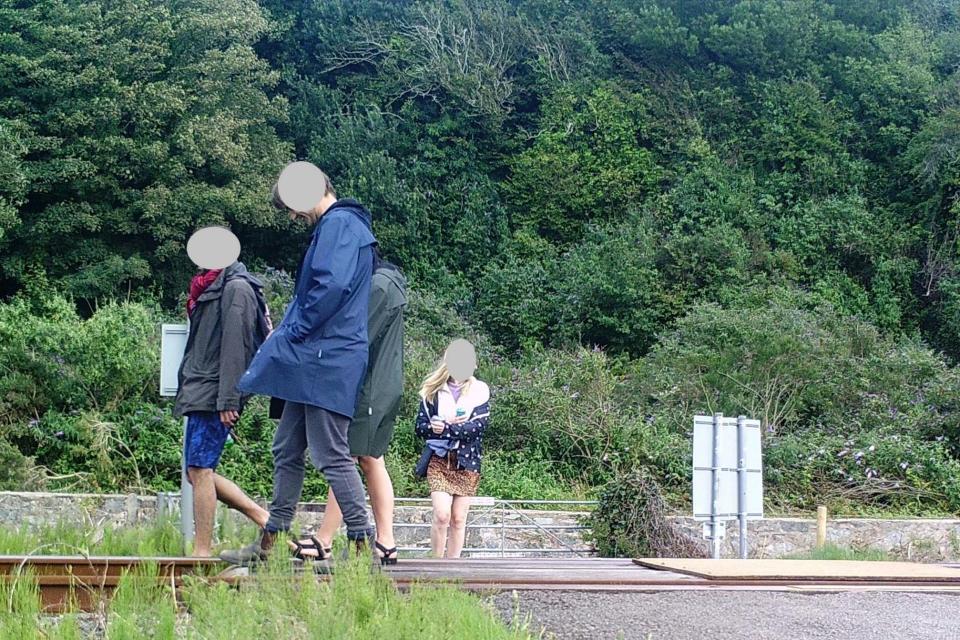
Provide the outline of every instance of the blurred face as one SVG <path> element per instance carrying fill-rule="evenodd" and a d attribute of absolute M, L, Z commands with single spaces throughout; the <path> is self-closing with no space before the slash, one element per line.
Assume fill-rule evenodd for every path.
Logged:
<path fill-rule="evenodd" d="M 469 379 L 474 373 L 477 365 L 475 352 L 472 344 L 465 340 L 456 340 L 448 347 L 444 360 L 450 375 L 456 382 L 461 383 Z"/>
<path fill-rule="evenodd" d="M 314 225 L 336 200 L 329 178 L 317 167 L 309 162 L 300 161 L 291 163 L 284 168 L 272 189 L 272 204 L 293 222 L 302 222 Z"/>

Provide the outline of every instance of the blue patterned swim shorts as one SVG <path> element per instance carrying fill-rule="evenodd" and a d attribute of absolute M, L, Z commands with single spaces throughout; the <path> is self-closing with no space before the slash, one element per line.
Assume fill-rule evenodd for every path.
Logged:
<path fill-rule="evenodd" d="M 185 440 L 186 453 L 185 458 L 187 467 L 215 469 L 218 464 L 226 443 L 229 430 L 219 419 L 219 414 L 215 412 L 193 412 L 188 415 Z"/>

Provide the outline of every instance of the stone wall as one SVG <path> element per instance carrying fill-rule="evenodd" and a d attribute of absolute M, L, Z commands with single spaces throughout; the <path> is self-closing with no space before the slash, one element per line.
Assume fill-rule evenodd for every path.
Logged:
<path fill-rule="evenodd" d="M 0 492 L 0 526 L 14 528 L 25 526 L 29 528 L 66 521 L 88 528 L 126 525 L 149 522 L 164 511 L 178 518 L 179 500 L 176 494 L 154 496 L 31 493 Z M 468 529 L 467 548 L 499 550 L 500 546 L 516 551 L 515 556 L 545 556 L 558 554 L 539 551 L 546 548 L 574 550 L 584 555 L 590 554 L 590 547 L 583 539 L 582 513 L 551 511 L 502 511 L 498 508 L 475 506 L 471 510 L 468 524 L 482 527 Z M 921 561 L 960 561 L 960 520 L 909 519 L 895 520 L 869 519 L 833 519 L 828 522 L 827 541 L 843 548 L 883 550 L 899 558 Z M 814 519 L 790 518 L 770 518 L 749 523 L 748 538 L 750 557 L 775 558 L 811 550 L 815 544 L 816 524 Z M 428 504 L 400 501 L 395 517 L 398 542 L 408 556 L 426 553 L 429 548 L 431 512 Z M 322 518 L 324 505 L 315 503 L 300 504 L 297 521 L 301 530 L 313 530 Z M 739 546 L 736 522 L 729 522 L 723 548 L 723 557 L 735 557 Z M 673 520 L 692 536 L 701 538 L 703 525 L 690 518 L 678 517 Z M 470 556 L 499 555 L 499 551 L 475 551 Z M 233 512 L 222 509 L 220 517 L 243 518 Z"/>
<path fill-rule="evenodd" d="M 177 494 L 160 494 L 155 496 L 34 493 L 0 492 L 0 526 L 33 528 L 58 522 L 66 522 L 87 528 L 129 525 L 148 522 L 165 513 L 179 519 L 179 498 Z M 592 555 L 592 547 L 583 541 L 584 527 L 580 521 L 583 513 L 554 511 L 517 511 L 477 505 L 471 508 L 468 518 L 468 533 L 465 547 L 477 550 L 468 554 L 476 557 L 500 555 L 499 548 L 512 550 L 511 556 L 555 556 L 559 554 L 544 549 L 564 550 L 558 555 Z M 399 500 L 395 513 L 395 531 L 398 544 L 407 556 L 429 554 L 431 517 L 429 502 L 412 504 Z M 302 531 L 313 531 L 318 527 L 324 512 L 324 504 L 300 503 L 295 525 Z M 239 525 L 245 521 L 242 515 L 221 507 L 218 517 L 234 519 Z"/>
<path fill-rule="evenodd" d="M 900 559 L 927 562 L 960 560 L 960 519 L 897 519 L 839 518 L 827 521 L 827 542 L 843 548 L 882 550 Z M 751 558 L 776 558 L 812 550 L 816 541 L 816 520 L 797 518 L 770 518 L 748 523 L 748 551 Z M 739 557 L 739 534 L 737 521 L 727 522 L 726 535 L 722 545 L 722 557 Z M 690 535 L 702 538 L 703 524 L 690 518 L 674 518 L 676 522 Z"/>

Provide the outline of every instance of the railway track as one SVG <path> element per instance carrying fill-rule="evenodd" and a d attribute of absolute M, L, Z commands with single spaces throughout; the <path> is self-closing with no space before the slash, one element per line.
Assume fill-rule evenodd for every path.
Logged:
<path fill-rule="evenodd" d="M 91 611 L 111 596 L 125 573 L 150 570 L 151 575 L 155 574 L 159 583 L 172 585 L 175 590 L 182 586 L 184 575 L 215 575 L 224 565 L 217 559 L 209 559 L 174 557 L 140 557 L 118 556 L 111 557 L 63 556 L 0 556 L 0 580 L 9 582 L 26 577 L 34 580 L 39 588 L 42 605 L 45 611 L 55 613 L 64 610 L 71 602 L 82 611 Z"/>
<path fill-rule="evenodd" d="M 860 590 L 928 591 L 960 593 L 960 568 L 955 578 L 840 577 L 780 576 L 764 578 L 709 577 L 642 566 L 628 559 L 550 559 L 534 558 L 488 559 L 469 558 L 460 560 L 406 559 L 384 571 L 402 590 L 415 583 L 454 583 L 466 589 L 481 591 L 520 590 L 657 591 L 710 590 L 765 590 L 811 592 L 830 592 Z M 239 585 L 256 578 L 246 569 L 232 568 L 216 559 L 58 556 L 0 556 L 0 581 L 11 581 L 29 575 L 37 582 L 44 610 L 53 613 L 62 611 L 70 604 L 84 611 L 93 611 L 109 598 L 126 572 L 145 570 L 148 566 L 158 582 L 179 591 L 187 575 L 199 576 L 211 581 L 226 581 Z M 319 580 L 329 576 L 318 575 Z"/>

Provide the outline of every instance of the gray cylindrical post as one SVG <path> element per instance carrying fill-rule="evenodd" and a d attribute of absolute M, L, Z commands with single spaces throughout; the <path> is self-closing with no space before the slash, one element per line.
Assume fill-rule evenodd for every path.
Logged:
<path fill-rule="evenodd" d="M 738 507 L 739 529 L 739 544 L 740 558 L 746 559 L 748 555 L 747 538 L 747 473 L 745 459 L 745 441 L 746 417 L 741 415 L 737 419 L 738 466 Z"/>
<path fill-rule="evenodd" d="M 506 521 L 505 503 L 500 502 L 500 518 L 501 522 L 500 549 L 500 557 L 506 557 L 505 549 L 506 539 Z"/>
<path fill-rule="evenodd" d="M 163 522 L 167 518 L 170 512 L 170 498 L 168 492 L 157 492 L 156 497 L 156 520 Z"/>
<path fill-rule="evenodd" d="M 713 446 L 712 469 L 712 482 L 711 519 L 711 533 L 712 559 L 720 559 L 719 513 L 720 487 L 720 429 L 723 415 L 717 412 L 713 417 Z"/>
<path fill-rule="evenodd" d="M 189 481 L 187 476 L 186 461 L 186 438 L 187 418 L 184 418 L 183 423 L 184 432 L 181 471 L 181 485 L 180 504 L 181 526 L 185 554 L 190 553 L 194 535 L 193 500 L 192 486 Z"/>

